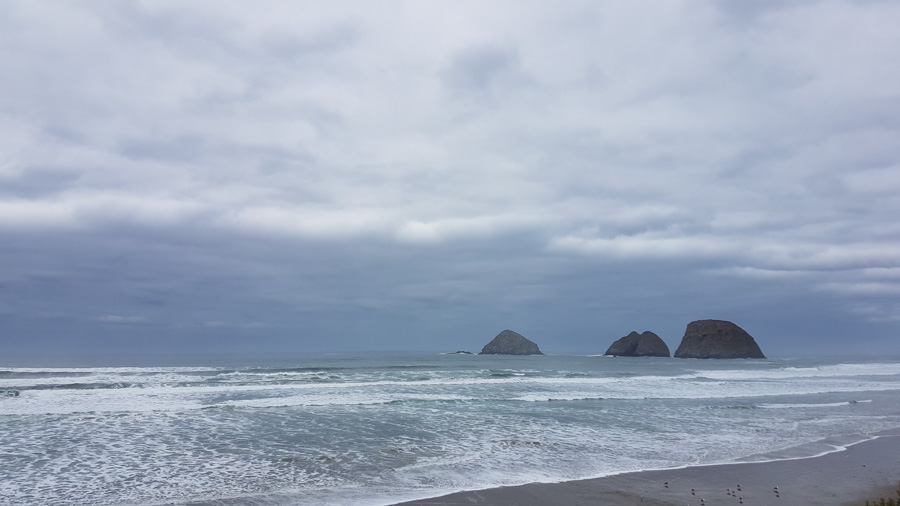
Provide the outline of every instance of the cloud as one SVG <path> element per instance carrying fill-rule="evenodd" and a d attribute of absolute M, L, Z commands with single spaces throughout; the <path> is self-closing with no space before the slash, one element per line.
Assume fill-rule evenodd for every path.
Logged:
<path fill-rule="evenodd" d="M 843 294 L 856 295 L 893 295 L 900 294 L 900 283 L 891 283 L 870 282 L 866 283 L 826 283 L 819 285 L 819 289 Z"/>
<path fill-rule="evenodd" d="M 219 221 L 223 226 L 236 228 L 245 233 L 269 235 L 273 234 L 318 239 L 337 239 L 370 236 L 385 227 L 383 212 L 379 209 L 339 210 L 308 208 L 261 207 L 244 209 L 221 217 Z"/>
<path fill-rule="evenodd" d="M 900 322 L 900 307 L 895 304 L 865 305 L 860 304 L 853 307 L 852 311 L 872 322 Z"/>
<path fill-rule="evenodd" d="M 541 227 L 545 220 L 538 216 L 518 215 L 498 215 L 496 216 L 479 216 L 472 218 L 462 218 L 443 220 L 427 223 L 412 221 L 404 223 L 398 230 L 396 236 L 401 243 L 423 244 L 442 243 L 448 241 L 473 239 L 488 240 L 522 231 L 533 231 Z"/>
<path fill-rule="evenodd" d="M 740 266 L 724 268 L 716 269 L 711 269 L 706 271 L 715 275 L 728 276 L 751 279 L 768 280 L 776 281 L 780 280 L 791 281 L 804 278 L 814 277 L 821 274 L 815 271 L 785 270 L 779 270 Z"/>
<path fill-rule="evenodd" d="M 0 7 L 4 79 L 0 86 L 0 242 L 0 308 L 38 335 L 38 314 L 64 314 L 72 322 L 95 322 L 106 333 L 118 329 L 94 315 L 141 315 L 175 333 L 250 331 L 239 322 L 265 322 L 274 340 L 305 333 L 349 341 L 355 330 L 409 336 L 440 320 L 445 337 L 506 319 L 549 330 L 556 321 L 574 335 L 594 333 L 591 313 L 610 323 L 650 314 L 662 325 L 708 308 L 773 321 L 788 301 L 803 315 L 828 306 L 835 330 L 878 321 L 894 332 L 893 319 L 864 316 L 856 307 L 886 307 L 895 296 L 900 206 L 897 201 L 900 115 L 900 70 L 892 62 L 900 36 L 891 22 L 900 12 L 896 2 L 766 1 L 744 6 L 720 1 L 670 1 L 646 5 L 568 1 L 552 6 L 513 2 L 465 3 L 309 4 L 274 0 L 261 6 L 212 2 L 125 3 L 108 6 L 14 3 Z"/>
<path fill-rule="evenodd" d="M 109 314 L 95 317 L 94 320 L 101 323 L 124 324 L 140 324 L 147 323 L 148 319 L 146 317 L 138 316 L 133 316 L 113 315 Z"/>
<path fill-rule="evenodd" d="M 502 80 L 515 79 L 515 75 L 518 59 L 515 53 L 510 51 L 492 47 L 473 47 L 462 51 L 455 55 L 449 65 L 440 73 L 444 82 L 450 89 L 460 93 L 488 93 L 494 84 L 508 90 L 510 83 L 497 83 Z"/>
<path fill-rule="evenodd" d="M 131 224 L 154 225 L 180 224 L 198 212 L 200 206 L 189 201 L 174 199 L 149 198 L 135 194 L 96 192 L 81 192 L 56 196 L 45 200 L 31 199 L 19 199 L 0 202 L 0 227 L 23 228 L 85 228 L 93 226 L 102 226 L 106 223 L 123 222 Z"/>
<path fill-rule="evenodd" d="M 639 235 L 637 236 L 620 236 L 612 238 L 594 238 L 588 239 L 569 236 L 555 239 L 550 243 L 551 250 L 571 251 L 596 254 L 618 258 L 653 258 L 666 259 L 716 257 L 736 252 L 735 248 L 716 238 L 710 236 L 702 237 L 658 237 Z"/>
<path fill-rule="evenodd" d="M 268 326 L 263 322 L 245 322 L 223 321 L 207 321 L 202 323 L 202 327 L 214 328 L 233 329 L 237 328 L 244 329 L 262 329 Z"/>
<path fill-rule="evenodd" d="M 77 223 L 74 216 L 75 211 L 70 204 L 58 202 L 38 202 L 30 200 L 8 200 L 0 203 L 0 226 L 8 227 L 23 228 L 54 226 L 69 226 Z"/>

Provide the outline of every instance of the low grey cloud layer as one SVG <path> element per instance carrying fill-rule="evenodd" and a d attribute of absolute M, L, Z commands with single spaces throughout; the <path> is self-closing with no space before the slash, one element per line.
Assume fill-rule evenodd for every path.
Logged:
<path fill-rule="evenodd" d="M 675 346 L 688 320 L 728 318 L 748 329 L 770 353 L 900 351 L 900 67 L 892 63 L 900 43 L 900 4 L 890 1 L 810 1 L 739 4 L 712 1 L 620 2 L 268 2 L 253 5 L 235 2 L 5 2 L 0 10 L 0 335 L 11 350 L 177 350 L 477 349 L 503 328 L 514 328 L 552 352 L 601 351 L 630 330 L 654 330 Z"/>

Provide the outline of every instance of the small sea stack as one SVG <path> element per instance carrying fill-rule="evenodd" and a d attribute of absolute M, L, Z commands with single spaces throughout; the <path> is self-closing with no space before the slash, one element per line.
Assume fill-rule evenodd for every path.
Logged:
<path fill-rule="evenodd" d="M 635 357 L 670 357 L 670 350 L 663 340 L 653 332 L 647 331 L 640 334 L 633 330 L 630 334 L 615 341 L 607 350 L 605 355 L 612 356 Z"/>
<path fill-rule="evenodd" d="M 720 320 L 698 320 L 688 324 L 683 338 L 673 357 L 680 358 L 729 359 L 753 358 L 760 359 L 766 358 L 753 338 L 744 330 L 732 322 Z"/>
<path fill-rule="evenodd" d="M 507 329 L 498 334 L 492 341 L 485 345 L 480 354 L 513 355 L 544 355 L 539 349 L 537 344 L 529 340 L 523 336 L 511 330 Z"/>

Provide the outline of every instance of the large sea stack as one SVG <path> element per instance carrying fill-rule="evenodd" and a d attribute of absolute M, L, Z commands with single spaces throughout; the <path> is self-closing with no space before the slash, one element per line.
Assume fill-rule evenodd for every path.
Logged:
<path fill-rule="evenodd" d="M 615 341 L 606 351 L 605 355 L 633 357 L 670 357 L 670 350 L 660 337 L 653 332 L 647 331 L 640 334 L 633 330 L 630 334 Z"/>
<path fill-rule="evenodd" d="M 766 358 L 753 338 L 743 329 L 731 322 L 719 320 L 701 320 L 688 323 L 682 342 L 674 354 L 675 358 L 708 358 L 727 359 L 750 358 Z"/>
<path fill-rule="evenodd" d="M 480 354 L 526 355 L 543 355 L 536 344 L 523 336 L 511 330 L 504 330 L 494 338 L 491 342 L 484 346 Z"/>

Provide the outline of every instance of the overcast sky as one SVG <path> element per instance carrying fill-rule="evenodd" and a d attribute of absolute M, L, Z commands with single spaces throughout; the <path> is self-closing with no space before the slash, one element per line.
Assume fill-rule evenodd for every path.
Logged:
<path fill-rule="evenodd" d="M 478 350 L 505 327 L 518 331 L 550 353 L 600 352 L 631 331 L 653 330 L 675 350 L 689 321 L 710 318 L 731 320 L 749 331 L 769 356 L 900 351 L 900 1 L 706 1 L 186 2 L 180 1 L 0 2 L 0 340 L 6 353 L 122 351 Z"/>

